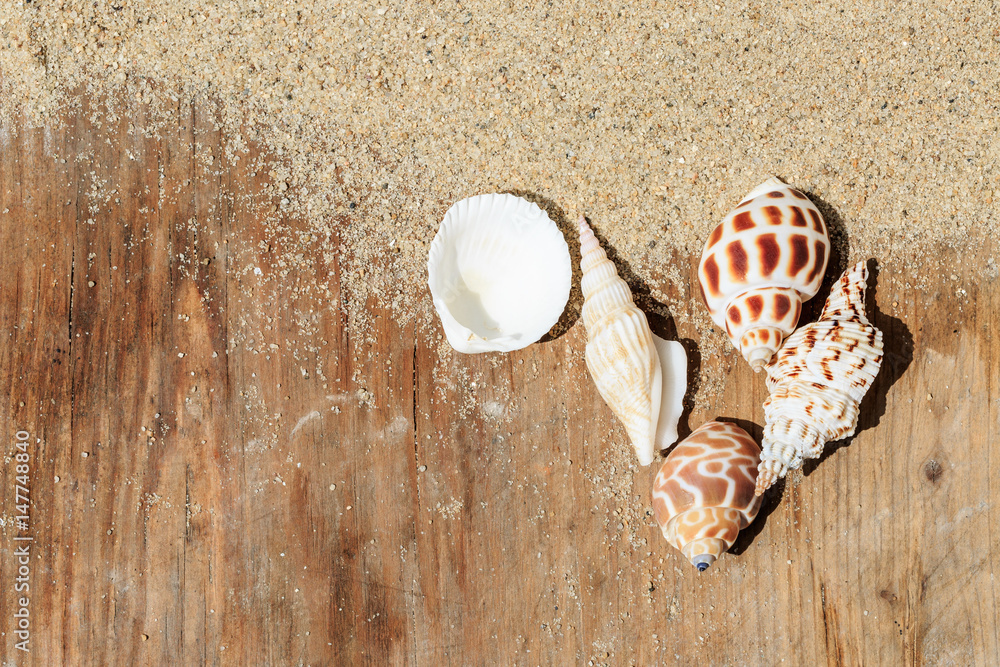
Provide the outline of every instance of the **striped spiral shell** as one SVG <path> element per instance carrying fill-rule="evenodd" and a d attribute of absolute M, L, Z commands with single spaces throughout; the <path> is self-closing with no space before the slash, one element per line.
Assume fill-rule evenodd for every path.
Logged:
<path fill-rule="evenodd" d="M 715 323 L 724 328 L 733 343 L 756 371 L 760 371 L 797 325 L 802 303 L 815 295 L 821 284 L 828 260 L 830 243 L 825 221 L 817 208 L 804 194 L 773 178 L 756 187 L 712 232 L 705 246 L 699 268 L 699 280 L 704 300 Z"/>
<path fill-rule="evenodd" d="M 790 336 L 766 369 L 769 396 L 764 405 L 766 423 L 756 491 L 759 495 L 790 470 L 800 468 L 805 458 L 819 458 L 826 443 L 854 435 L 858 420 L 860 402 L 872 384 L 880 368 L 883 355 L 882 333 L 868 321 L 865 315 L 865 291 L 868 272 L 863 261 L 847 270 L 832 290 L 818 321 L 803 327 Z"/>
<path fill-rule="evenodd" d="M 581 216 L 579 223 L 581 246 L 582 291 L 584 296 L 582 316 L 588 336 L 585 358 L 588 369 L 602 397 L 625 427 L 641 465 L 652 463 L 656 450 L 666 448 L 677 439 L 677 423 L 682 412 L 687 370 L 686 354 L 680 342 L 662 340 L 651 333 L 645 314 L 634 305 L 630 289 L 606 255 L 585 219 Z"/>
<path fill-rule="evenodd" d="M 754 493 L 760 449 L 749 434 L 735 424 L 713 421 L 701 426 L 673 449 L 654 480 L 652 494 L 655 517 L 668 543 L 680 550 L 687 559 L 701 571 L 706 569 L 735 542 L 738 532 L 752 522 L 760 509 L 761 501 Z"/>

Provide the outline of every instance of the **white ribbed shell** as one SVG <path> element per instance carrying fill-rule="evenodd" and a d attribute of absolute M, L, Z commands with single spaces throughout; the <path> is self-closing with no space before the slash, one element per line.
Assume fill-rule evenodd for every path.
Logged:
<path fill-rule="evenodd" d="M 883 355 L 882 333 L 866 320 L 864 299 L 868 272 L 863 261 L 848 270 L 833 288 L 819 320 L 800 329 L 791 335 L 766 368 L 770 395 L 764 405 L 766 423 L 756 493 L 760 494 L 791 469 L 801 468 L 804 458 L 819 458 L 826 443 L 853 435 L 857 425 L 860 403 L 879 371 Z"/>
<path fill-rule="evenodd" d="M 582 316 L 588 335 L 585 357 L 588 368 L 600 394 L 625 427 L 641 465 L 651 464 L 657 449 L 665 449 L 677 439 L 677 424 L 683 408 L 683 397 L 686 390 L 686 352 L 679 342 L 660 339 L 651 333 L 645 314 L 635 306 L 628 286 L 618 275 L 614 265 L 607 257 L 586 221 L 580 218 L 582 289 L 585 298 Z"/>

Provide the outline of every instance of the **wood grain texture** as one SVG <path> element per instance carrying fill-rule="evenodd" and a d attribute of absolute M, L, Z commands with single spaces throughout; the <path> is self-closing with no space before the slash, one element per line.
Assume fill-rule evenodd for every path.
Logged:
<path fill-rule="evenodd" d="M 142 106 L 112 118 L 101 105 L 82 108 L 59 127 L 0 126 L 0 326 L 0 429 L 5 442 L 0 512 L 0 651 L 4 665 L 101 664 L 721 664 L 993 664 L 1000 653 L 997 591 L 1000 458 L 992 447 L 998 418 L 1000 350 L 997 281 L 977 263 L 993 249 L 985 239 L 929 257 L 883 257 L 868 300 L 885 338 L 886 362 L 864 406 L 858 435 L 768 494 L 760 517 L 710 571 L 700 575 L 664 542 L 652 518 L 649 493 L 656 466 L 636 470 L 624 432 L 596 392 L 582 359 L 586 333 L 571 311 L 565 334 L 514 353 L 464 356 L 450 351 L 426 305 L 403 325 L 381 304 L 369 301 L 363 324 L 350 318 L 334 237 L 323 240 L 270 230 L 260 211 L 273 203 L 265 157 L 252 147 L 234 162 L 208 104 L 180 104 L 154 135 Z M 692 325 L 693 299 L 657 327 L 688 342 L 697 401 L 682 420 L 682 434 L 715 417 L 739 420 L 759 440 L 766 388 L 734 352 L 698 354 L 711 333 Z M 16 536 L 31 534 L 31 654 L 14 649 Z M 15 432 L 20 428 L 32 434 L 30 530 L 15 524 Z M 646 278 L 666 295 L 696 294 L 697 257 L 678 257 L 688 284 L 671 286 L 661 275 Z M 646 308 L 651 289 L 621 266 Z M 303 260 L 292 268 L 277 260 L 293 251 Z M 559 208 L 538 198 L 565 225 Z"/>

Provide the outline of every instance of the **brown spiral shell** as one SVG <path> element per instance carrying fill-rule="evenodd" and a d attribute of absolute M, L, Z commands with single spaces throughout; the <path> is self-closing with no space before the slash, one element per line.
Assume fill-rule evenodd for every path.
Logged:
<path fill-rule="evenodd" d="M 735 424 L 712 421 L 699 427 L 673 449 L 654 480 L 652 494 L 655 517 L 667 542 L 679 550 L 702 572 L 735 542 L 738 532 L 752 522 L 760 508 L 760 498 L 754 495 L 760 449 L 749 434 Z"/>

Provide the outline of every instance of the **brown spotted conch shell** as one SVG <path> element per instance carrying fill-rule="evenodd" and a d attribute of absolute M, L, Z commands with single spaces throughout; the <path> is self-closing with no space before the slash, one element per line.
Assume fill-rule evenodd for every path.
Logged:
<path fill-rule="evenodd" d="M 704 571 L 735 542 L 738 532 L 750 524 L 760 510 L 761 500 L 754 492 L 760 449 L 749 434 L 735 424 L 713 421 L 701 426 L 673 449 L 654 480 L 652 494 L 655 517 L 667 541 L 681 552 L 700 571 Z"/>
<path fill-rule="evenodd" d="M 869 323 L 865 315 L 865 292 L 868 273 L 864 261 L 848 269 L 832 289 L 819 320 L 801 328 L 791 335 L 766 368 L 769 396 L 764 405 L 766 423 L 756 491 L 759 495 L 790 470 L 801 468 L 804 458 L 819 458 L 826 443 L 853 435 L 857 426 L 860 402 L 872 384 L 879 370 L 883 356 L 882 332 Z"/>
<path fill-rule="evenodd" d="M 651 464 L 657 451 L 669 447 L 677 438 L 677 424 L 683 409 L 687 370 L 686 353 L 680 342 L 663 340 L 651 333 L 645 314 L 634 305 L 630 289 L 606 255 L 585 219 L 581 216 L 579 223 L 581 246 L 582 290 L 584 297 L 582 316 L 588 336 L 585 357 L 587 366 L 600 394 L 625 427 L 641 465 Z"/>
<path fill-rule="evenodd" d="M 797 325 L 802 302 L 812 298 L 819 289 L 827 264 L 830 246 L 826 225 L 818 209 L 805 195 L 772 177 L 758 186 L 713 230 L 704 249 L 699 268 L 699 279 L 703 297 L 714 322 L 725 329 L 733 344 L 758 373 Z"/>

